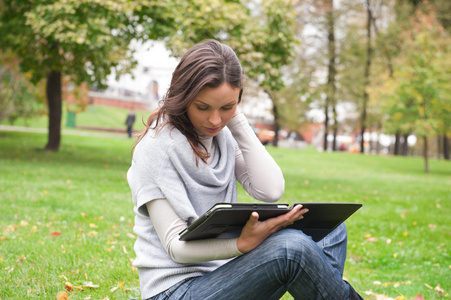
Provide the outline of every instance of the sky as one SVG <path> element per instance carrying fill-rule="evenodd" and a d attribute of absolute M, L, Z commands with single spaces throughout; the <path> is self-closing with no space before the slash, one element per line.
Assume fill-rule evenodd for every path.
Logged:
<path fill-rule="evenodd" d="M 135 57 L 138 62 L 138 66 L 133 72 L 135 78 L 133 79 L 131 75 L 124 75 L 117 81 L 113 72 L 108 78 L 108 84 L 112 86 L 124 88 L 144 93 L 146 87 L 150 81 L 155 80 L 159 83 L 159 95 L 164 94 L 169 86 L 172 73 L 178 63 L 178 59 L 170 56 L 170 52 L 167 50 L 162 42 L 155 41 L 151 41 L 144 44 L 138 43 L 133 43 L 131 47 L 136 50 Z"/>

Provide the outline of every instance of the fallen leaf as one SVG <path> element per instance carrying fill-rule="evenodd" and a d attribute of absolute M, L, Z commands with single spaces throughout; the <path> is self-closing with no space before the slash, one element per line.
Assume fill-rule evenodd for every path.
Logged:
<path fill-rule="evenodd" d="M 412 300 L 424 300 L 424 298 L 421 294 L 417 294 L 417 296 L 413 298 L 410 299 Z"/>
<path fill-rule="evenodd" d="M 443 296 L 444 292 L 444 289 L 442 289 L 440 284 L 438 284 L 435 288 L 435 289 L 440 297 Z"/>
<path fill-rule="evenodd" d="M 56 299 L 59 300 L 68 300 L 69 296 L 68 295 L 65 291 L 61 291 L 63 292 L 58 292 L 57 296 L 56 294 Z"/>
<path fill-rule="evenodd" d="M 51 232 L 50 235 L 51 236 L 59 236 L 63 233 L 60 231 L 53 231 L 55 232 Z"/>
<path fill-rule="evenodd" d="M 101 286 L 99 285 L 94 284 L 91 282 L 86 282 L 81 286 L 91 288 L 98 288 Z"/>
<path fill-rule="evenodd" d="M 66 282 L 65 284 L 65 288 L 68 292 L 72 292 L 73 290 L 73 286 L 70 282 Z"/>

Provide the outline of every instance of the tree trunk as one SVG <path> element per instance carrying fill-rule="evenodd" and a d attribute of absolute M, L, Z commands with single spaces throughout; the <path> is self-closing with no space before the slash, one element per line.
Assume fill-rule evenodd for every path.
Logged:
<path fill-rule="evenodd" d="M 279 119 L 278 108 L 273 98 L 273 107 L 274 123 L 273 125 L 275 134 L 272 143 L 273 146 L 275 147 L 279 146 L 278 145 L 279 134 L 278 136 L 279 129 Z"/>
<path fill-rule="evenodd" d="M 437 137 L 437 158 L 440 159 L 442 155 L 442 149 L 443 151 L 442 144 L 442 137 L 443 136 L 439 135 Z"/>
<path fill-rule="evenodd" d="M 427 136 L 424 136 L 423 139 L 424 143 L 423 147 L 424 151 L 423 157 L 424 155 L 425 168 L 425 172 L 428 173 L 429 173 L 429 169 L 428 156 L 428 140 Z"/>
<path fill-rule="evenodd" d="M 335 34 L 335 26 L 334 11 L 333 0 L 327 0 L 327 9 L 328 31 L 328 55 L 329 59 L 328 70 L 327 93 L 326 98 L 326 110 L 329 105 L 333 106 L 332 107 L 333 117 L 333 134 L 332 151 L 337 151 L 336 141 L 338 126 L 336 107 L 336 57 Z M 327 145 L 327 134 L 325 137 L 325 145 Z M 327 148 L 323 149 L 327 151 Z"/>
<path fill-rule="evenodd" d="M 329 121 L 328 110 L 328 101 L 326 97 L 325 109 L 325 113 L 324 128 L 324 132 L 323 149 L 325 151 L 327 151 L 328 146 L 328 142 L 327 138 L 328 134 L 328 125 Z"/>
<path fill-rule="evenodd" d="M 336 116 L 336 112 L 334 108 L 334 121 L 333 134 L 333 138 L 332 151 L 337 151 L 337 144 L 338 126 L 338 122 Z"/>
<path fill-rule="evenodd" d="M 395 138 L 394 151 L 394 155 L 398 155 L 400 154 L 400 150 L 401 140 L 402 133 L 399 129 L 396 133 Z"/>
<path fill-rule="evenodd" d="M 46 89 L 47 94 L 48 110 L 48 141 L 45 150 L 52 151 L 58 151 L 60 146 L 61 134 L 62 105 L 61 75 L 61 72 L 57 71 L 51 71 L 49 75 L 48 74 Z"/>
<path fill-rule="evenodd" d="M 444 134 L 443 139 L 443 149 L 444 159 L 446 160 L 450 160 L 450 149 L 449 140 L 446 134 Z"/>
<path fill-rule="evenodd" d="M 272 143 L 273 146 L 276 147 L 278 146 L 278 141 L 279 137 L 278 133 L 280 128 L 279 123 L 279 116 L 277 104 L 273 94 L 269 91 L 270 90 L 264 89 L 265 92 L 271 100 L 272 102 L 273 107 L 272 108 L 274 120 L 273 123 L 273 127 L 275 134 Z"/>
<path fill-rule="evenodd" d="M 366 89 L 369 85 L 370 81 L 369 75 L 370 77 L 371 57 L 372 53 L 371 40 L 371 27 L 372 21 L 371 0 L 366 0 L 367 8 L 367 55 L 365 67 L 364 80 L 363 103 L 362 107 L 361 124 L 361 139 L 360 152 L 364 154 L 364 134 L 366 130 L 367 107 L 368 99 L 369 101 L 369 96 Z"/>

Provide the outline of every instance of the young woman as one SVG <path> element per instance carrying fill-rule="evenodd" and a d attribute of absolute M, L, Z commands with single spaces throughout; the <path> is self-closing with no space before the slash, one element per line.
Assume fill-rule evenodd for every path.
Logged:
<path fill-rule="evenodd" d="M 317 244 L 299 230 L 280 229 L 302 218 L 307 211 L 299 206 L 284 215 L 261 222 L 257 213 L 251 215 L 240 236 L 234 239 L 210 239 L 184 242 L 178 239 L 178 234 L 217 202 L 237 202 L 237 180 L 251 196 L 261 201 L 274 202 L 282 197 L 284 190 L 284 178 L 279 167 L 256 137 L 247 120 L 237 109 L 243 90 L 243 72 L 235 52 L 229 47 L 212 39 L 191 47 L 182 58 L 173 74 L 171 83 L 161 107 L 149 117 L 145 131 L 138 139 L 134 151 L 132 163 L 127 175 L 132 194 L 136 216 L 134 230 L 138 237 L 135 246 L 136 258 L 133 264 L 138 268 L 142 299 L 278 299 L 287 291 L 297 299 L 352 299 L 356 294 L 342 278 L 346 251 L 346 228 L 342 225 Z"/>

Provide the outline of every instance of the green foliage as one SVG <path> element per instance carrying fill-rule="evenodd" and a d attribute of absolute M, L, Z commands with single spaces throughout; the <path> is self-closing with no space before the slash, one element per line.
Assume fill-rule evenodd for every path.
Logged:
<path fill-rule="evenodd" d="M 249 70 L 248 73 L 251 78 L 257 78 L 261 86 L 267 88 L 272 91 L 280 90 L 284 85 L 281 68 L 289 63 L 292 58 L 294 42 L 294 11 L 291 5 L 291 1 L 285 0 L 267 0 L 262 2 L 261 11 L 255 16 L 253 25 L 256 35 L 247 36 L 252 45 L 255 52 L 254 56 L 261 57 L 257 62 L 248 66 Z M 247 61 L 244 62 L 246 67 Z"/>
<path fill-rule="evenodd" d="M 12 124 L 16 119 L 21 118 L 27 120 L 40 114 L 43 113 L 43 94 L 42 83 L 37 88 L 32 85 L 27 77 L 27 74 L 21 74 L 18 65 L 18 60 L 13 54 L 0 52 L 0 123 L 5 119 Z"/>
<path fill-rule="evenodd" d="M 130 20 L 133 20 L 133 10 L 139 7 L 137 3 L 124 0 L 118 1 L 47 1 L 43 0 L 33 1 L 14 1 L 6 0 L 2 2 L 4 6 L 0 19 L 0 34 L 2 38 L 0 42 L 0 48 L 13 50 L 21 59 L 21 70 L 32 74 L 32 81 L 36 82 L 45 77 L 53 70 L 57 70 L 65 74 L 73 74 L 77 83 L 83 82 L 103 84 L 106 76 L 110 74 L 112 66 L 125 72 L 131 67 L 131 54 L 126 51 L 131 40 L 136 34 L 136 30 L 130 26 Z"/>
<path fill-rule="evenodd" d="M 249 77 L 258 81 L 261 86 L 274 90 L 280 89 L 283 85 L 281 67 L 290 61 L 294 40 L 293 32 L 294 18 L 294 13 L 291 7 L 291 1 L 285 0 L 264 0 L 259 4 L 252 1 L 217 1 L 198 0 L 192 1 L 174 0 L 172 4 L 179 13 L 173 15 L 176 29 L 176 34 L 167 37 L 166 45 L 175 56 L 180 56 L 192 45 L 206 39 L 213 38 L 228 44 L 234 49 L 241 61 L 245 74 Z"/>
<path fill-rule="evenodd" d="M 381 97 L 386 97 L 390 100 L 387 104 L 386 111 L 390 117 L 386 123 L 389 128 L 393 128 L 393 131 L 400 129 L 405 133 L 414 133 L 420 136 L 428 136 L 449 133 L 451 113 L 451 105 L 449 99 L 451 88 L 449 84 L 449 75 L 451 71 L 450 48 L 450 37 L 436 21 L 435 16 L 431 10 L 427 15 L 418 10 L 412 18 L 408 28 L 403 35 L 402 56 L 396 58 L 394 78 L 388 78 L 375 94 Z"/>

